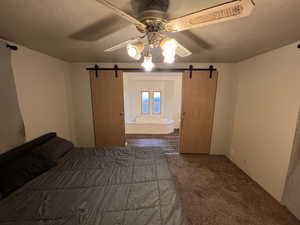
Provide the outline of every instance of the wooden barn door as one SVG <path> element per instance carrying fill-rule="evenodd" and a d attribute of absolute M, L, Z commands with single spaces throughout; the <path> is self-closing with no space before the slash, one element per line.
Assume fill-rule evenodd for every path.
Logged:
<path fill-rule="evenodd" d="M 210 152 L 211 140 L 213 124 L 215 101 L 217 82 L 217 73 L 215 70 L 210 77 L 210 71 L 193 71 L 191 78 L 190 75 L 190 71 L 183 72 L 182 89 L 182 113 L 181 124 L 180 147 L 180 152 L 183 153 L 206 154 Z"/>
<path fill-rule="evenodd" d="M 90 71 L 91 90 L 94 124 L 95 146 L 100 147 L 125 146 L 125 135 L 124 112 L 123 83 L 123 72 L 119 70 L 116 77 L 115 71 L 98 71 L 97 76 L 95 71 Z"/>

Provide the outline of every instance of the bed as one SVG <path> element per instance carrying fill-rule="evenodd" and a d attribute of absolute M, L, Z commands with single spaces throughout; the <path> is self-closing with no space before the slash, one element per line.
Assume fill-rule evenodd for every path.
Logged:
<path fill-rule="evenodd" d="M 182 209 L 180 200 L 175 188 L 173 178 L 168 168 L 166 157 L 159 148 L 146 148 L 116 147 L 114 148 L 73 148 L 63 157 L 59 159 L 56 166 L 32 180 L 7 197 L 0 201 L 0 225 L 126 225 L 188 225 Z"/>

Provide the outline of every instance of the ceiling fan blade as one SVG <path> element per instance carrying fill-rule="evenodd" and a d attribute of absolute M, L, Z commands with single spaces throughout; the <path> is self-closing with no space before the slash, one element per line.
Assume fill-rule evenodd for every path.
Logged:
<path fill-rule="evenodd" d="M 227 21 L 243 17 L 250 15 L 255 7 L 255 5 L 252 0 L 233 0 L 233 1 L 222 4 L 206 9 L 175 19 L 169 21 L 166 26 L 166 29 L 171 32 L 176 32 L 191 29 L 208 25 Z"/>
<path fill-rule="evenodd" d="M 131 39 L 120 43 L 115 45 L 112 47 L 105 50 L 103 51 L 106 52 L 110 52 L 115 51 L 122 48 L 126 47 L 128 44 L 132 44 L 137 42 L 141 39 L 139 38 L 134 38 L 136 39 Z"/>
<path fill-rule="evenodd" d="M 177 43 L 176 54 L 181 57 L 186 57 L 191 55 L 193 53 L 190 51 L 182 45 L 177 41 L 176 41 Z"/>
<path fill-rule="evenodd" d="M 78 31 L 70 36 L 70 38 L 77 40 L 86 41 L 96 41 L 100 39 L 104 38 L 124 28 L 129 25 L 126 21 L 119 17 L 115 15 L 111 15 L 113 16 L 108 17 L 86 27 Z"/>
<path fill-rule="evenodd" d="M 113 5 L 113 4 L 106 0 L 97 0 L 97 1 L 113 11 L 115 14 L 127 20 L 128 21 L 141 29 L 145 29 L 146 27 L 147 26 L 132 16 L 126 13 L 117 7 Z"/>
<path fill-rule="evenodd" d="M 208 50 L 213 48 L 213 46 L 208 42 L 201 37 L 201 35 L 196 35 L 193 31 L 189 30 L 185 30 L 181 32 L 170 33 L 168 34 L 169 36 L 174 38 L 178 41 L 182 43 L 186 43 L 185 45 L 190 49 L 197 49 Z"/>

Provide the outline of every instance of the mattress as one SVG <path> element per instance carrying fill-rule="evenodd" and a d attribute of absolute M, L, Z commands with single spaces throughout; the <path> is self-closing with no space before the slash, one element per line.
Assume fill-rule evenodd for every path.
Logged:
<path fill-rule="evenodd" d="M 0 201 L 0 225 L 125 225 L 188 225 L 182 209 L 180 200 L 174 184 L 174 179 L 170 173 L 165 155 L 159 148 L 143 148 L 121 147 L 119 148 L 87 148 L 75 148 L 59 161 L 57 166 L 33 180 L 5 199 Z"/>

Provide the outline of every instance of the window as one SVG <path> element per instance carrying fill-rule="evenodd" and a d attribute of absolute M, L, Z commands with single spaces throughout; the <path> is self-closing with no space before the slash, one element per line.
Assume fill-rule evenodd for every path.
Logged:
<path fill-rule="evenodd" d="M 161 112 L 161 92 L 159 91 L 142 91 L 141 94 L 141 113 L 144 114 L 160 114 Z"/>
<path fill-rule="evenodd" d="M 142 105 L 142 109 L 141 109 L 143 114 L 149 114 L 150 112 L 149 105 L 150 107 L 150 92 L 144 91 L 142 91 L 141 100 L 142 104 L 140 105 Z"/>
<path fill-rule="evenodd" d="M 155 92 L 157 91 L 153 92 L 153 99 L 152 103 L 153 107 L 153 114 L 160 114 L 161 110 L 161 93 L 159 92 Z"/>

